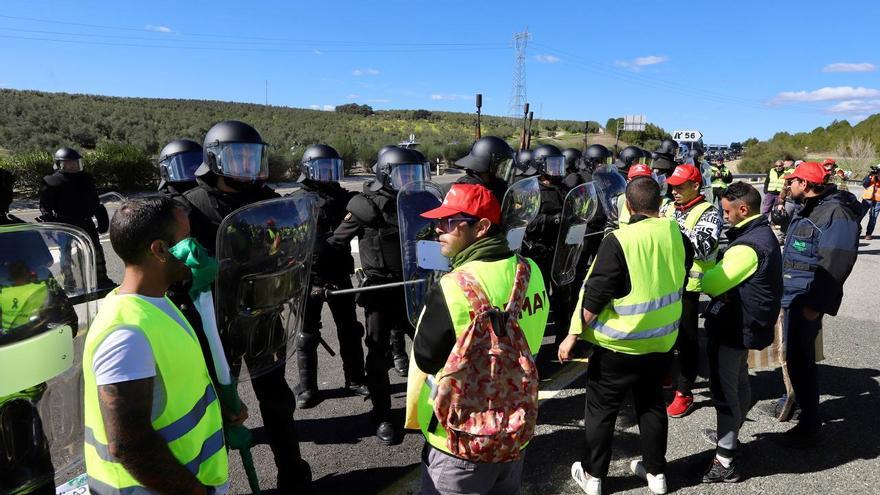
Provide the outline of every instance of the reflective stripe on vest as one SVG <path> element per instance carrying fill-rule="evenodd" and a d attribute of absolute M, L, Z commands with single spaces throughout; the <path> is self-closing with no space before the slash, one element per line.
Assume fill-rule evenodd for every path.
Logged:
<path fill-rule="evenodd" d="M 614 351 L 629 354 L 644 354 L 656 352 L 668 352 L 674 344 L 681 315 L 681 294 L 685 279 L 684 269 L 685 251 L 678 225 L 674 220 L 666 218 L 647 218 L 635 224 L 627 225 L 609 235 L 616 236 L 624 255 L 631 283 L 631 292 L 622 298 L 614 298 L 582 333 L 582 338 Z M 575 311 L 572 320 L 572 326 L 578 325 L 574 318 L 580 318 L 580 311 Z"/>
<path fill-rule="evenodd" d="M 95 351 L 110 333 L 120 327 L 140 329 L 149 342 L 155 361 L 158 379 L 162 378 L 166 396 L 164 408 L 152 420 L 152 426 L 165 440 L 172 455 L 205 486 L 220 486 L 228 479 L 228 462 L 224 441 L 219 401 L 210 379 L 200 346 L 191 328 L 186 329 L 160 309 L 142 298 L 132 295 L 117 295 L 115 291 L 104 299 L 102 307 L 87 334 L 83 359 L 85 402 L 85 458 L 90 487 L 97 487 L 91 493 L 132 494 L 148 493 L 110 453 L 107 436 L 99 404 L 96 378 L 92 367 Z M 180 320 L 186 322 L 184 316 L 175 308 Z"/>
<path fill-rule="evenodd" d="M 526 258 L 531 265 L 531 273 L 519 322 L 533 355 L 537 354 L 542 342 L 550 307 L 540 269 L 532 260 Z M 492 305 L 501 308 L 505 307 L 510 297 L 517 266 L 516 255 L 506 259 L 497 261 L 471 261 L 459 267 L 453 271 L 466 270 L 476 278 Z M 446 430 L 440 426 L 434 414 L 433 400 L 436 393 L 435 378 L 429 375 L 422 386 L 418 401 L 418 421 L 423 434 L 430 445 L 439 450 L 449 453 L 446 443 L 447 435 Z M 472 306 L 454 278 L 449 273 L 440 279 L 440 284 L 457 338 L 470 324 L 473 310 Z"/>
<path fill-rule="evenodd" d="M 702 282 L 703 274 L 717 264 L 717 258 L 719 250 L 717 246 L 710 254 L 708 260 L 700 260 L 695 257 L 692 265 L 689 269 L 688 276 L 688 282 L 686 290 L 690 292 L 700 292 L 702 288 Z M 696 205 L 689 210 L 685 222 L 685 228 L 692 231 L 696 226 L 703 214 L 713 206 L 710 202 L 705 201 Z"/>
<path fill-rule="evenodd" d="M 773 167 L 768 173 L 769 178 L 768 185 L 768 192 L 772 192 L 779 193 L 783 190 L 784 184 L 784 178 L 787 172 L 786 169 L 779 173 Z"/>

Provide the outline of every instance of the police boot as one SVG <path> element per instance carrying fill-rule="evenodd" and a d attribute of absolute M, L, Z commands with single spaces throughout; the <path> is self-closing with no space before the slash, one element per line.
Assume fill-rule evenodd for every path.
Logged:
<path fill-rule="evenodd" d="M 405 332 L 401 329 L 393 329 L 391 333 L 391 339 L 392 355 L 394 367 L 395 370 L 400 377 L 408 377 L 409 362 L 409 358 L 406 351 Z"/>
<path fill-rule="evenodd" d="M 314 493 L 314 487 L 312 483 L 312 474 L 310 466 L 305 460 L 299 458 L 294 469 L 279 472 L 277 479 L 277 490 L 282 494 L 295 494 L 297 495 Z"/>
<path fill-rule="evenodd" d="M 295 388 L 296 396 L 296 407 L 303 409 L 313 408 L 321 402 L 320 394 L 317 383 L 317 349 L 297 349 L 298 365 L 298 370 L 300 382 Z"/>

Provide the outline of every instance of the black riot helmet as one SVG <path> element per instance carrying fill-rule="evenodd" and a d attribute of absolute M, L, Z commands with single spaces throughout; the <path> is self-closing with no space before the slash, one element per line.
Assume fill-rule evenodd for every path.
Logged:
<path fill-rule="evenodd" d="M 495 136 L 485 136 L 475 142 L 468 154 L 455 162 L 455 166 L 477 173 L 489 173 L 504 180 L 508 180 L 511 173 L 514 156 L 514 152 L 505 140 Z"/>
<path fill-rule="evenodd" d="M 533 153 L 534 168 L 543 175 L 554 177 L 561 177 L 565 175 L 565 158 L 561 151 L 555 145 L 545 144 L 537 147 Z"/>
<path fill-rule="evenodd" d="M 265 181 L 268 177 L 268 145 L 262 139 L 261 135 L 252 126 L 239 121 L 229 120 L 215 124 L 205 136 L 203 148 L 203 164 L 196 170 L 195 175 L 199 177 L 211 172 L 221 176 L 240 181 L 247 182 Z"/>
<path fill-rule="evenodd" d="M 179 139 L 166 144 L 159 154 L 158 165 L 161 180 L 164 182 L 195 182 L 195 172 L 200 166 L 203 160 L 203 150 L 202 145 L 194 141 L 186 139 Z"/>
<path fill-rule="evenodd" d="M 304 152 L 301 161 L 303 178 L 319 181 L 332 182 L 337 182 L 343 177 L 343 161 L 337 151 L 331 146 L 324 144 L 314 144 L 307 147 Z"/>
<path fill-rule="evenodd" d="M 628 146 L 621 150 L 619 154 L 618 168 L 622 170 L 628 170 L 633 164 L 638 163 L 641 158 L 643 158 L 643 154 L 641 149 L 635 146 Z"/>
<path fill-rule="evenodd" d="M 674 157 L 678 151 L 679 147 L 678 142 L 668 138 L 663 140 L 655 151 L 658 153 L 666 155 L 669 157 Z"/>
<path fill-rule="evenodd" d="M 430 168 L 424 155 L 416 149 L 394 147 L 379 155 L 376 167 L 376 180 L 373 185 L 373 190 L 378 190 L 384 187 L 395 190 L 399 190 L 407 184 L 415 182 L 424 182 L 430 180 Z"/>
<path fill-rule="evenodd" d="M 591 144 L 586 150 L 584 159 L 594 166 L 600 164 L 604 164 L 608 163 L 608 160 L 612 155 L 611 151 L 606 147 L 600 144 Z"/>
<path fill-rule="evenodd" d="M 561 151 L 565 159 L 566 168 L 566 172 L 570 173 L 578 171 L 579 166 L 578 164 L 582 157 L 581 151 L 575 148 L 567 148 Z"/>
<path fill-rule="evenodd" d="M 57 150 L 54 155 L 54 162 L 53 169 L 65 173 L 75 173 L 83 170 L 81 156 L 77 150 L 68 147 L 64 147 Z"/>
<path fill-rule="evenodd" d="M 534 166 L 534 160 L 533 151 L 528 149 L 521 150 L 516 153 L 514 162 L 516 170 L 516 175 L 520 177 L 530 177 L 536 175 L 538 173 Z"/>

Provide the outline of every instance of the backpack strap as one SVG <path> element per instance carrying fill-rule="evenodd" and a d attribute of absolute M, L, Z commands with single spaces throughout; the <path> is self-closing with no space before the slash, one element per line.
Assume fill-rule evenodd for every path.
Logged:
<path fill-rule="evenodd" d="M 522 256 L 517 253 L 517 266 L 514 283 L 509 300 L 505 309 L 510 315 L 519 315 L 525 298 L 527 289 L 530 281 L 531 271 L 530 263 Z"/>
<path fill-rule="evenodd" d="M 456 281 L 470 303 L 475 312 L 478 313 L 492 309 L 491 303 L 479 283 L 473 275 L 465 270 L 453 272 Z"/>

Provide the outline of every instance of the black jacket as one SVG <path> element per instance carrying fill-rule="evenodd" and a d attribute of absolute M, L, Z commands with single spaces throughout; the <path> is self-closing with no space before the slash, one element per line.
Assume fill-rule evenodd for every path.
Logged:
<path fill-rule="evenodd" d="M 568 190 L 561 182 L 553 182 L 539 178 L 541 202 L 539 212 L 534 221 L 527 227 L 522 250 L 522 254 L 533 259 L 541 269 L 546 281 L 552 272 L 551 266 L 558 236 L 565 198 Z"/>
<path fill-rule="evenodd" d="M 780 311 L 782 292 L 782 257 L 776 237 L 772 230 L 766 217 L 762 216 L 750 222 L 740 229 L 734 227 L 728 230 L 726 234 L 730 242 L 728 249 L 738 245 L 745 245 L 754 250 L 758 258 L 758 265 L 754 274 L 742 283 L 711 301 L 705 313 L 706 325 L 710 339 L 731 347 L 749 349 L 763 349 L 772 343 L 774 336 L 774 327 Z"/>
<path fill-rule="evenodd" d="M 93 175 L 87 172 L 68 173 L 56 172 L 43 178 L 40 194 L 40 208 L 43 219 L 47 221 L 54 221 L 72 224 L 91 232 L 97 229 L 91 218 L 95 216 L 98 221 L 98 231 L 105 232 L 109 226 L 109 220 L 106 208 L 100 203 Z"/>
<path fill-rule="evenodd" d="M 314 181 L 310 179 L 306 179 L 301 182 L 305 191 L 317 193 L 318 199 L 318 213 L 316 225 L 316 233 L 312 267 L 312 285 L 319 285 L 343 278 L 347 278 L 354 272 L 354 263 L 350 250 L 350 244 L 344 244 L 337 247 L 330 246 L 327 241 L 333 234 L 334 230 L 342 223 L 347 213 L 347 205 L 355 194 L 348 191 L 335 182 Z"/>

